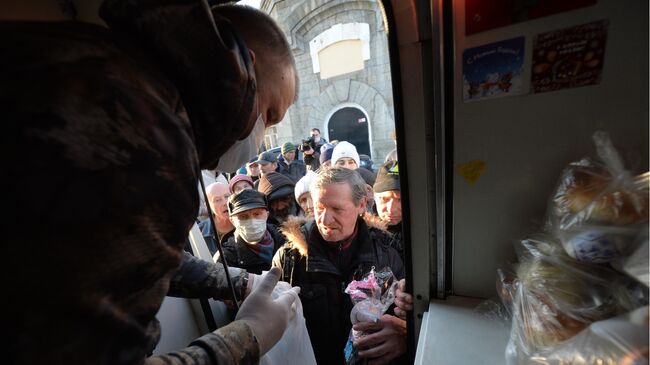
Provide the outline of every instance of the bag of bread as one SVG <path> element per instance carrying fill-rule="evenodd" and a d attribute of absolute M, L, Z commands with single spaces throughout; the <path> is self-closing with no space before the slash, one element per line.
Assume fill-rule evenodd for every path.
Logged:
<path fill-rule="evenodd" d="M 561 242 L 568 255 L 579 261 L 598 263 L 610 262 L 629 253 L 634 249 L 632 245 L 640 231 L 647 230 L 648 218 L 648 199 L 650 172 L 635 176 L 624 168 L 623 161 L 612 144 L 607 133 L 597 131 L 593 137 L 600 160 L 584 159 L 572 163 L 563 171 L 558 185 L 551 199 L 550 219 L 554 232 Z"/>
<path fill-rule="evenodd" d="M 537 364 L 560 365 L 568 364 L 579 365 L 597 365 L 601 364 L 622 365 L 635 365 L 648 364 L 648 307 L 646 306 L 617 317 L 592 323 L 584 330 L 574 337 L 550 350 L 540 352 L 528 357 L 518 357 L 514 347 L 510 347 L 507 354 L 509 363 L 522 365 L 527 364 Z"/>
<path fill-rule="evenodd" d="M 567 256 L 551 238 L 529 239 L 521 241 L 516 250 L 519 261 L 516 271 L 516 278 L 513 282 L 514 290 L 509 290 L 512 297 L 512 321 L 511 336 L 507 354 L 512 364 L 521 363 L 522 359 L 527 359 L 552 350 L 557 346 L 572 338 L 595 322 L 632 310 L 648 303 L 647 289 L 624 275 L 604 266 L 577 262 Z"/>

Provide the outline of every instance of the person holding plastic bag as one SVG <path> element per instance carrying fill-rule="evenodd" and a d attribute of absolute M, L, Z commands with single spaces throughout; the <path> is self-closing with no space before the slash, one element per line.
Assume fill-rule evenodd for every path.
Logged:
<path fill-rule="evenodd" d="M 398 253 L 387 245 L 391 237 L 376 221 L 364 215 L 367 197 L 364 181 L 356 171 L 338 167 L 319 171 L 310 189 L 314 205 L 315 219 L 307 220 L 298 218 L 287 221 L 282 230 L 288 244 L 277 252 L 273 260 L 273 266 L 282 268 L 283 280 L 301 288 L 300 298 L 302 302 L 307 327 L 317 362 L 321 364 L 345 364 L 344 351 L 352 325 L 350 318 L 353 306 L 350 297 L 342 291 L 352 280 L 359 280 L 373 268 L 391 268 L 396 280 L 404 278 L 404 268 Z M 387 313 L 367 324 L 358 324 L 357 329 L 368 333 L 367 341 L 356 343 L 360 356 L 369 359 L 369 363 L 383 364 L 395 359 L 406 351 L 405 321 Z"/>
<path fill-rule="evenodd" d="M 271 296 L 275 300 L 287 295 L 293 296 L 295 300 L 292 306 L 292 316 L 286 329 L 283 334 L 281 339 L 268 351 L 260 358 L 260 365 L 316 365 L 316 362 L 305 323 L 302 305 L 297 293 L 296 288 L 292 288 L 288 283 L 279 281 L 272 290 Z M 259 287 L 258 282 L 262 282 L 262 280 L 255 280 L 252 286 L 253 292 Z M 262 272 L 262 279 L 266 281 L 267 271 Z M 264 314 L 264 309 L 260 308 L 259 312 Z"/>

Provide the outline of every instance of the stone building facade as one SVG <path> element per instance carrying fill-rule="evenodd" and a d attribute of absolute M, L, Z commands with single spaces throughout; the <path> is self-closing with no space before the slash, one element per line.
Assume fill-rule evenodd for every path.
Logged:
<path fill-rule="evenodd" d="M 260 8 L 276 20 L 285 33 L 294 53 L 300 80 L 299 97 L 280 124 L 267 132 L 267 147 L 273 147 L 288 141 L 298 143 L 309 137 L 310 128 L 319 128 L 326 139 L 348 140 L 356 145 L 360 153 L 368 154 L 376 164 L 381 163 L 388 152 L 395 147 L 390 135 L 394 129 L 394 111 L 386 26 L 380 2 L 371 0 L 262 0 Z"/>

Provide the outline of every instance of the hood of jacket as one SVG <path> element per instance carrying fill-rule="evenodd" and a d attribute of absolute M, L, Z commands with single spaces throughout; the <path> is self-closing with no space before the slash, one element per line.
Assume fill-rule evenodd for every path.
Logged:
<path fill-rule="evenodd" d="M 281 232 L 287 239 L 286 247 L 290 249 L 297 249 L 302 256 L 308 256 L 308 246 L 306 237 L 302 227 L 307 223 L 314 220 L 303 217 L 298 217 L 292 216 L 281 226 Z M 369 213 L 365 213 L 362 217 L 368 228 L 374 228 L 388 233 L 386 224 L 379 218 Z"/>

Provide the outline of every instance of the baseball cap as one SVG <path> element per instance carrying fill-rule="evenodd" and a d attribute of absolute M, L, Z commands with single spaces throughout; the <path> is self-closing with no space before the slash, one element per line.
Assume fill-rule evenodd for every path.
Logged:
<path fill-rule="evenodd" d="M 252 161 L 252 163 L 256 163 L 260 164 L 265 165 L 269 163 L 277 163 L 277 157 L 273 152 L 269 151 L 265 151 L 265 152 L 260 153 L 258 157 L 255 161 Z"/>

